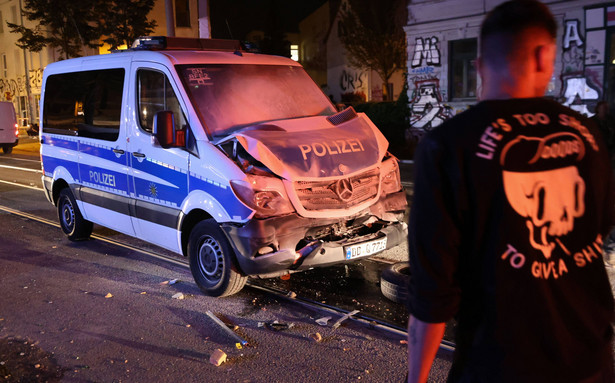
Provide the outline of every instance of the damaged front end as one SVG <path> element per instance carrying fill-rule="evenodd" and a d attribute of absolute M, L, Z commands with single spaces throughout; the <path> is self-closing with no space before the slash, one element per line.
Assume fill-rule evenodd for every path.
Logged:
<path fill-rule="evenodd" d="M 227 223 L 221 225 L 233 245 L 241 271 L 249 276 L 272 277 L 296 271 L 350 261 L 375 254 L 398 245 L 407 237 L 407 225 L 402 221 L 407 207 L 406 195 L 401 185 L 397 160 L 387 152 L 381 138 L 373 130 L 368 119 L 358 119 L 355 114 L 353 127 L 356 138 L 333 138 L 329 135 L 303 130 L 293 134 L 294 142 L 288 132 L 288 126 L 282 127 L 269 125 L 243 130 L 218 145 L 247 175 L 243 180 L 230 180 L 231 187 L 238 199 L 255 212 L 246 223 Z M 293 146 L 299 154 L 293 157 Z M 325 120 L 313 118 L 312 123 Z M 327 156 L 319 154 L 327 149 Z M 342 153 L 347 146 L 349 154 Z"/>

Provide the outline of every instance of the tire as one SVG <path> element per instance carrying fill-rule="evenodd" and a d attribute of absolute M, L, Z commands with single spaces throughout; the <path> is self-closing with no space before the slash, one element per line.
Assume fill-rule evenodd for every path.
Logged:
<path fill-rule="evenodd" d="M 13 147 L 13 146 L 6 144 L 8 145 L 3 145 L 2 149 L 5 154 L 9 154 L 12 153 Z"/>
<path fill-rule="evenodd" d="M 203 293 L 209 296 L 220 297 L 232 295 L 240 291 L 246 283 L 247 277 L 238 272 L 233 262 L 235 255 L 233 250 L 225 235 L 213 219 L 208 219 L 198 223 L 193 229 L 190 235 L 187 249 L 191 272 L 196 283 Z"/>
<path fill-rule="evenodd" d="M 60 192 L 57 205 L 59 222 L 62 230 L 69 240 L 74 241 L 81 241 L 89 239 L 93 228 L 93 223 L 84 219 L 71 192 L 68 188 L 64 188 Z"/>
<path fill-rule="evenodd" d="M 407 301 L 408 297 L 408 286 L 410 278 L 410 273 L 409 262 L 398 262 L 388 267 L 382 271 L 380 281 L 380 286 L 382 294 L 388 299 L 398 303 L 403 303 Z"/>

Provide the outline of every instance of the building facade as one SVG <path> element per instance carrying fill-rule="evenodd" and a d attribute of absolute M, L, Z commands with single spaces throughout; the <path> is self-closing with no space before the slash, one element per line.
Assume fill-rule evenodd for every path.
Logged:
<path fill-rule="evenodd" d="M 13 101 L 18 116 L 18 120 L 24 129 L 29 123 L 39 123 L 39 105 L 41 90 L 43 70 L 47 65 L 60 59 L 60 54 L 54 49 L 44 48 L 39 52 L 32 52 L 19 48 L 16 44 L 20 34 L 11 33 L 5 22 L 21 25 L 33 29 L 37 24 L 21 16 L 20 8 L 24 5 L 22 0 L 0 0 L 0 101 Z M 173 17 L 176 37 L 199 37 L 199 23 L 209 28 L 208 20 L 204 23 L 202 15 L 208 12 L 202 12 L 199 16 L 199 9 L 207 6 L 207 0 L 171 0 L 174 12 Z M 167 35 L 165 0 L 157 0 L 148 16 L 149 20 L 156 20 L 157 25 L 152 35 Z M 97 49 L 83 47 L 80 54 L 84 56 L 108 53 L 108 47 L 102 46 Z"/>
<path fill-rule="evenodd" d="M 439 125 L 445 120 L 478 102 L 481 90 L 481 83 L 475 66 L 478 50 L 480 25 L 487 12 L 504 0 L 411 0 L 408 5 L 409 17 L 408 24 L 405 28 L 408 51 L 408 80 L 411 115 L 410 130 L 414 135 L 419 135 Z M 556 67 L 546 95 L 580 112 L 592 116 L 598 100 L 608 101 L 612 109 L 615 102 L 615 3 L 592 0 L 582 0 L 556 1 L 544 0 L 551 10 L 558 23 Z"/>
<path fill-rule="evenodd" d="M 383 101 L 383 81 L 376 72 L 351 66 L 347 58 L 347 54 L 339 36 L 345 32 L 340 22 L 340 13 L 344 8 L 349 6 L 347 2 L 342 0 L 334 11 L 330 27 L 326 39 L 327 65 L 327 88 L 325 91 L 336 102 L 345 102 L 350 99 L 357 99 L 362 96 L 363 101 Z M 395 100 L 399 97 L 404 85 L 404 81 L 403 70 L 397 70 L 389 81 L 389 91 L 392 95 L 392 99 Z"/>

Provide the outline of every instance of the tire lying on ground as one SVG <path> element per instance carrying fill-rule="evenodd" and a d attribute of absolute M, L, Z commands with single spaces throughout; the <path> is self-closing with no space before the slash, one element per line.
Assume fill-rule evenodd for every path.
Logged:
<path fill-rule="evenodd" d="M 402 303 L 406 301 L 408 297 L 408 285 L 410 277 L 410 273 L 409 262 L 399 262 L 389 266 L 382 271 L 380 281 L 380 286 L 382 294 L 387 298 L 398 303 Z"/>

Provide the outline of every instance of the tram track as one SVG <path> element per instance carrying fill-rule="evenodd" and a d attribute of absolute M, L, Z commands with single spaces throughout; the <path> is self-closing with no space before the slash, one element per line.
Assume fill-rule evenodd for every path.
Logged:
<path fill-rule="evenodd" d="M 248 280 L 247 287 L 256 291 L 267 293 L 276 298 L 301 305 L 315 311 L 321 311 L 341 317 L 349 313 L 350 310 L 298 295 L 292 297 L 289 290 L 285 290 L 276 286 L 269 286 L 256 279 Z M 93 233 L 92 238 L 109 244 L 163 261 L 189 269 L 189 265 L 187 261 L 180 260 L 176 257 L 166 255 L 153 251 L 141 248 L 140 247 L 99 234 Z M 394 324 L 389 323 L 381 319 L 360 312 L 352 316 L 348 319 L 369 327 L 378 329 L 403 337 L 407 336 L 406 329 Z M 57 228 L 60 228 L 59 224 L 52 220 L 6 206 L 0 204 L 0 211 Z M 41 187 L 30 186 L 15 182 L 0 180 L 0 183 L 43 192 Z M 440 348 L 449 351 L 454 351 L 454 343 L 445 339 L 441 343 Z M 0 165 L 0 168 L 7 168 L 7 165 Z M 21 170 L 14 167 L 9 167 L 13 170 Z M 30 171 L 33 169 L 29 169 L 25 171 Z"/>

